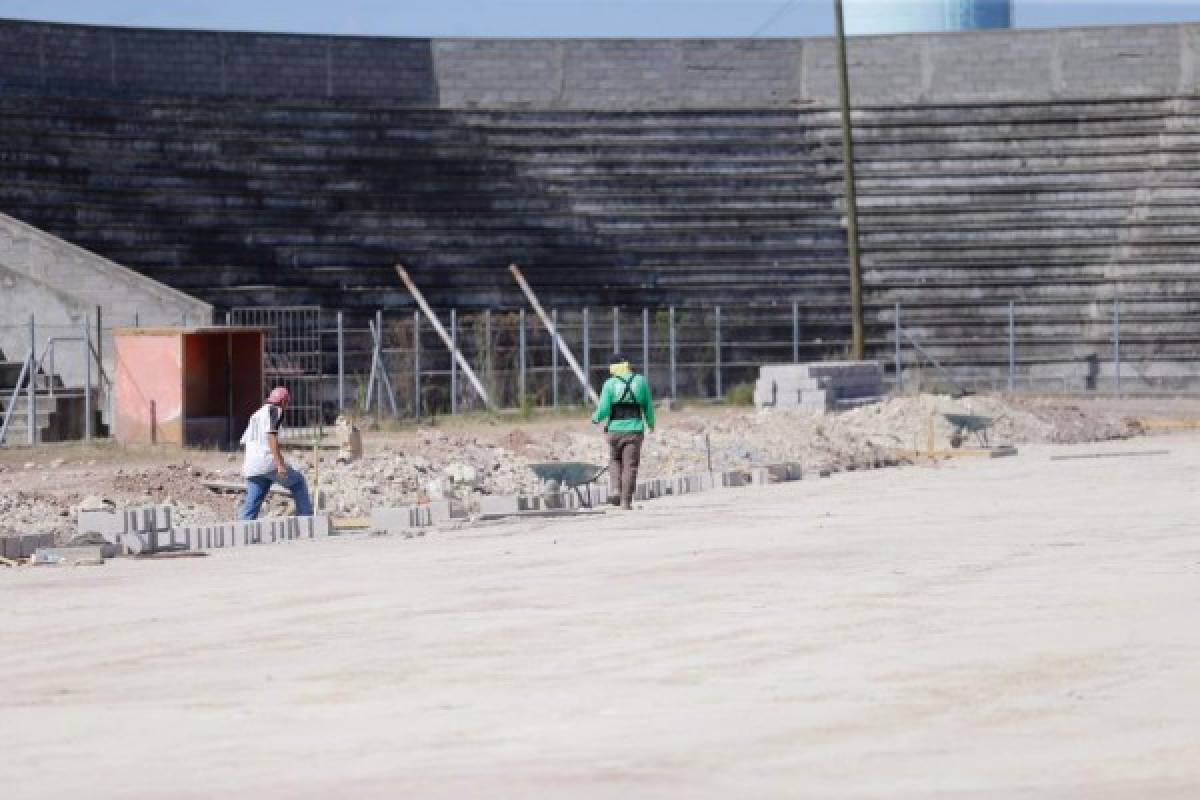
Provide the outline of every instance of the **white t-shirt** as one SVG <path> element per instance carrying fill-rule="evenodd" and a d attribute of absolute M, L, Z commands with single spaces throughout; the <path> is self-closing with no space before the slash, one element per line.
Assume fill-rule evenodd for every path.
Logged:
<path fill-rule="evenodd" d="M 247 477 L 274 474 L 276 470 L 274 458 L 269 445 L 268 436 L 279 432 L 282 422 L 282 408 L 272 404 L 265 404 L 251 417 L 240 441 L 245 448 L 245 455 L 242 474 Z"/>

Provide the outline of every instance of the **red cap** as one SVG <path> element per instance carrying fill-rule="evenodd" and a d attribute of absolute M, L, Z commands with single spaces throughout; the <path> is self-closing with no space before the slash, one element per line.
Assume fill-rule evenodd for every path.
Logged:
<path fill-rule="evenodd" d="M 267 398 L 267 402 L 275 405 L 286 406 L 290 401 L 290 391 L 285 387 L 280 386 L 273 388 Z"/>

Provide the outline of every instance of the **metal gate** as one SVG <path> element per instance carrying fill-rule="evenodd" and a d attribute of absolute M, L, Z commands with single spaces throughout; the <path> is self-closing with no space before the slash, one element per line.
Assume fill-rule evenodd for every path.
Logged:
<path fill-rule="evenodd" d="M 229 316 L 230 324 L 257 326 L 269 329 L 265 344 L 263 397 L 273 386 L 284 386 L 291 392 L 291 400 L 284 416 L 284 425 L 281 435 L 285 438 L 310 438 L 320 435 L 322 424 L 322 395 L 321 310 L 319 306 L 249 308 L 233 308 Z"/>

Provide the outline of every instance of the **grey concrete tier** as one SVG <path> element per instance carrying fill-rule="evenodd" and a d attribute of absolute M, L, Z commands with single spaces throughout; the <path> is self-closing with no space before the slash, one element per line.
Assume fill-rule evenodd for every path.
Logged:
<path fill-rule="evenodd" d="M 440 110 L 352 101 L 262 99 L 252 102 L 147 95 L 64 100 L 46 92 L 0 98 L 0 143 L 12 156 L 0 171 L 0 207 L 21 211 L 31 222 L 218 305 L 317 304 L 363 314 L 377 307 L 409 309 L 411 302 L 390 271 L 402 259 L 438 307 L 514 307 L 522 304 L 503 268 L 518 261 L 548 305 L 698 306 L 770 301 L 799 304 L 809 336 L 844 336 L 848 315 L 838 119 L 826 103 L 800 108 L 612 109 Z M 890 359 L 890 306 L 900 302 L 927 345 L 957 363 L 994 359 L 990 345 L 972 337 L 964 308 L 997 309 L 1016 299 L 1043 340 L 1061 339 L 1064 364 L 1095 337 L 1085 311 L 1117 293 L 1132 303 L 1126 322 L 1131 357 L 1152 357 L 1155 334 L 1165 347 L 1192 339 L 1186 308 L 1200 288 L 1191 268 L 1200 252 L 1200 211 L 1193 194 L 1200 175 L 1200 102 L 1168 88 L 1145 96 L 1016 102 L 1003 98 L 963 98 L 954 103 L 896 101 L 856 112 L 868 340 L 876 355 Z"/>

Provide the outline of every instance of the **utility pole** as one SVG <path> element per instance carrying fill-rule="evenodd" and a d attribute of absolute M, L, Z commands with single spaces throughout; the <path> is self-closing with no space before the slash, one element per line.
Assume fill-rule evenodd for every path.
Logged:
<path fill-rule="evenodd" d="M 844 29 L 843 6 L 841 0 L 834 0 L 840 103 L 841 109 L 841 126 L 847 224 L 847 240 L 850 275 L 852 338 L 852 359 L 861 361 L 865 356 L 862 303 L 861 268 L 860 264 L 854 155 L 850 112 L 849 85 Z"/>

